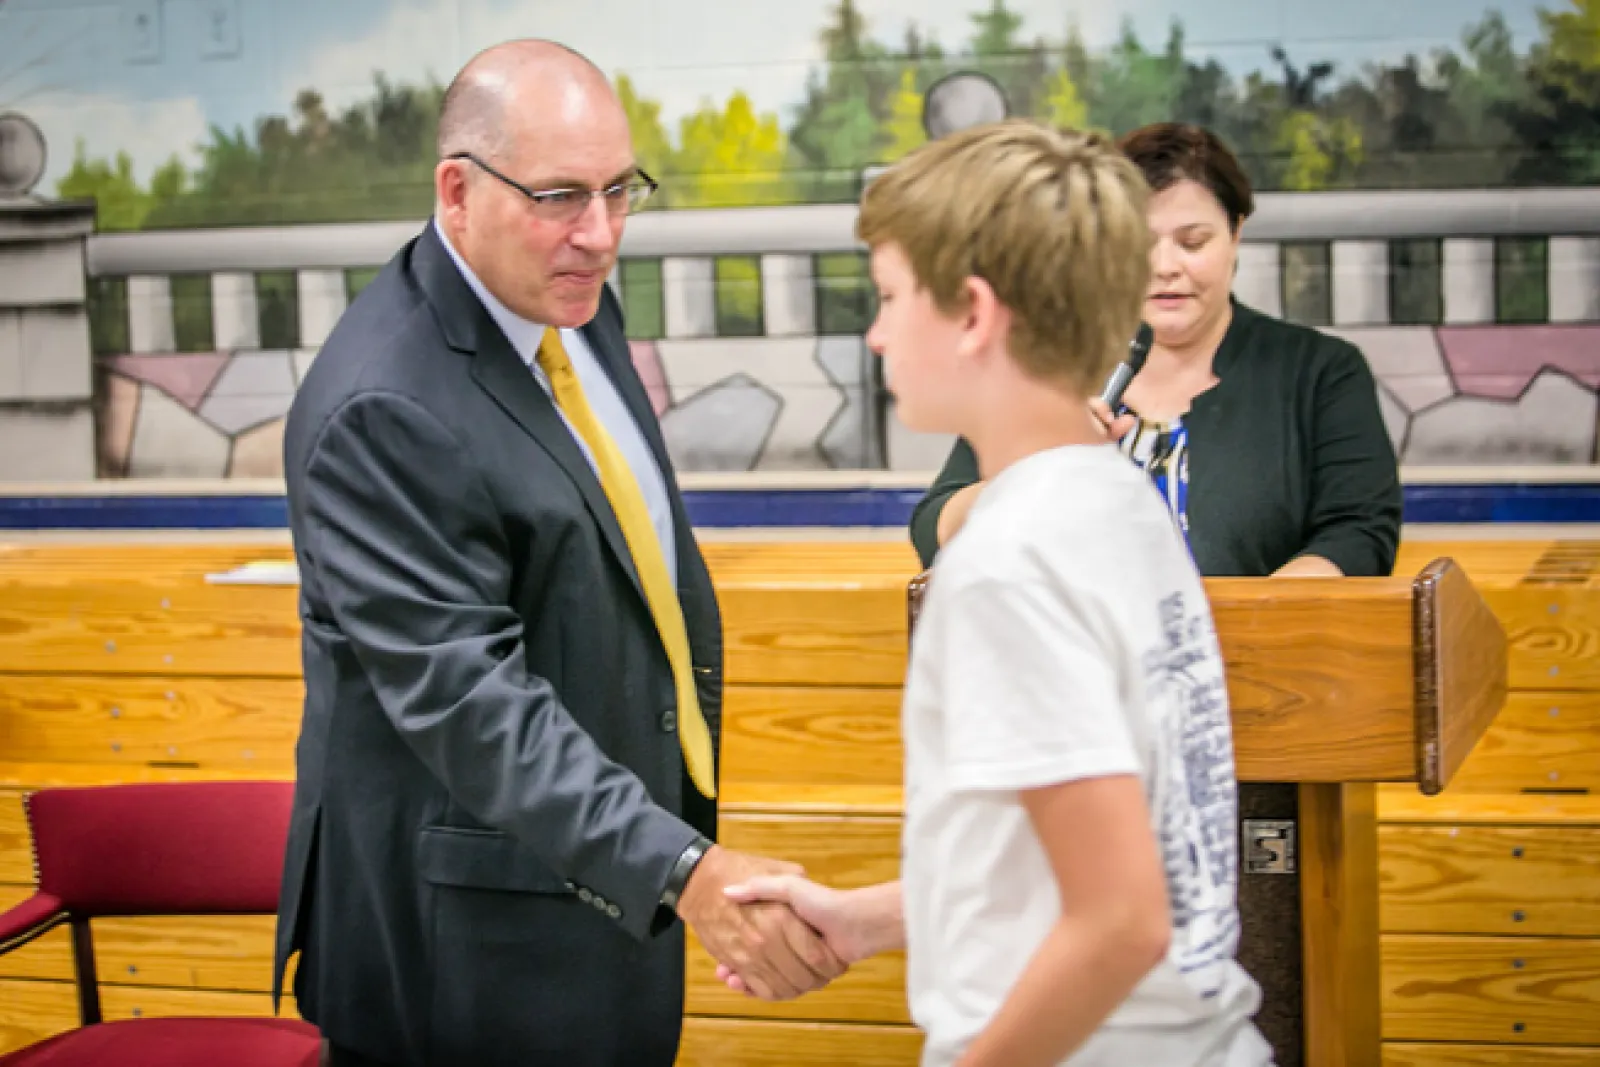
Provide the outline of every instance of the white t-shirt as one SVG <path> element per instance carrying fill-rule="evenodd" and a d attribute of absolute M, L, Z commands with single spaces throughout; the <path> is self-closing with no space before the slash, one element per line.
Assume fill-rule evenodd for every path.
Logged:
<path fill-rule="evenodd" d="M 1099 776 L 1134 773 L 1142 780 L 1169 887 L 1174 935 L 1166 958 L 1067 1063 L 1074 1067 L 1258 1067 L 1272 1062 L 1272 1052 L 1251 1021 L 1260 1001 L 1260 989 L 1235 961 L 1238 936 L 1235 772 L 1224 673 L 1204 589 L 1184 544 L 1149 480 L 1113 446 L 1065 446 L 1033 455 L 1003 471 L 982 491 L 963 527 L 939 554 L 913 645 L 903 708 L 906 779 L 903 872 L 910 1012 L 926 1036 L 923 1067 L 950 1065 L 991 1019 L 1061 913 L 1053 873 L 1017 790 Z"/>

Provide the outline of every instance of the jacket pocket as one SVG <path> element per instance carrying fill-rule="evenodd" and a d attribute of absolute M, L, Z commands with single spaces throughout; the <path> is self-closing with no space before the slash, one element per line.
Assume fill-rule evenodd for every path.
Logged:
<path fill-rule="evenodd" d="M 456 827 L 430 826 L 420 830 L 417 846 L 418 868 L 423 880 L 435 885 L 528 893 L 565 894 L 572 892 L 568 884 L 530 850 L 504 832 Z"/>

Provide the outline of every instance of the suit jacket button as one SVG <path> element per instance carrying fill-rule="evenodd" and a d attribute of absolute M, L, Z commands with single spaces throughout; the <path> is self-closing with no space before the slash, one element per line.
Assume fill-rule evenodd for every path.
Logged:
<path fill-rule="evenodd" d="M 586 887 L 582 887 L 577 890 L 577 894 L 580 900 L 586 903 L 591 902 L 596 898 L 592 891 Z"/>
<path fill-rule="evenodd" d="M 619 919 L 622 913 L 619 907 L 615 903 L 607 905 L 606 914 L 613 919 Z"/>
<path fill-rule="evenodd" d="M 668 709 L 661 714 L 660 721 L 660 725 L 663 732 L 671 733 L 675 731 L 677 722 L 677 717 L 674 710 Z"/>
<path fill-rule="evenodd" d="M 592 902 L 594 907 L 598 910 L 605 911 L 607 907 L 607 903 L 604 898 L 597 894 L 594 894 Z"/>

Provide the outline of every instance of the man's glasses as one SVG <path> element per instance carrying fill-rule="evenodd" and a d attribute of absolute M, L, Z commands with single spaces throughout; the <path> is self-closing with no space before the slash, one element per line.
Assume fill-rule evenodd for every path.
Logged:
<path fill-rule="evenodd" d="M 601 189 L 565 188 L 538 190 L 532 189 L 500 172 L 471 152 L 460 152 L 446 158 L 468 160 L 496 179 L 519 193 L 532 204 L 534 213 L 540 220 L 558 223 L 570 223 L 582 216 L 593 198 L 601 197 L 609 214 L 615 216 L 632 214 L 640 209 L 658 187 L 658 183 L 641 170 L 636 169 L 632 177 Z"/>

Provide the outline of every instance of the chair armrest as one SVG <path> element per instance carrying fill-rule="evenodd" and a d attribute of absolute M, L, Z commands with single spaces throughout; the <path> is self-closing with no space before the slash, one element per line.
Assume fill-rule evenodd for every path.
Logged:
<path fill-rule="evenodd" d="M 33 896 L 0 915 L 0 956 L 26 944 L 70 918 L 60 899 L 48 893 L 36 892 Z"/>

